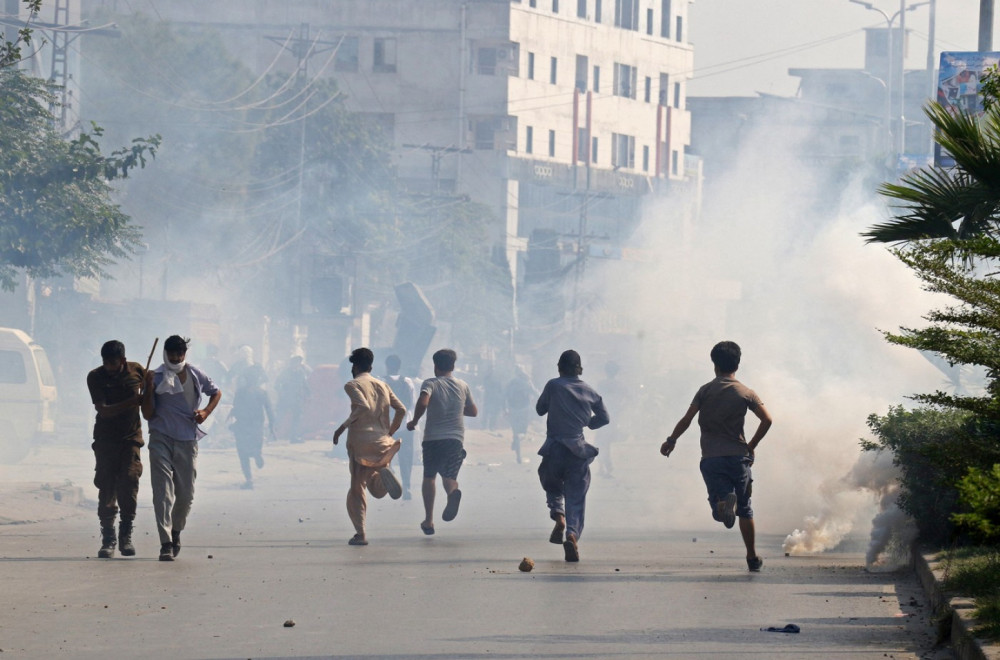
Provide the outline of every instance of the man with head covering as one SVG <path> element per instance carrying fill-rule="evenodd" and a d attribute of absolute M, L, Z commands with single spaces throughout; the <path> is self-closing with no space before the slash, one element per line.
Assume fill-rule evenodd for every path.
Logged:
<path fill-rule="evenodd" d="M 87 374 L 87 385 L 97 414 L 94 427 L 92 448 L 95 454 L 96 464 L 94 483 L 98 490 L 98 512 L 103 540 L 97 557 L 112 558 L 116 549 L 115 518 L 120 511 L 120 524 L 117 542 L 122 555 L 131 556 L 135 554 L 132 538 L 133 523 L 136 512 L 139 480 L 143 470 L 140 450 L 144 443 L 139 411 L 142 400 L 142 386 L 146 372 L 142 365 L 126 360 L 124 343 L 112 339 L 101 347 L 102 365 Z"/>
<path fill-rule="evenodd" d="M 400 443 L 392 437 L 405 419 L 406 409 L 387 384 L 373 377 L 371 373 L 375 356 L 369 348 L 357 348 L 350 354 L 353 379 L 345 384 L 344 388 L 351 402 L 350 416 L 335 430 L 332 444 L 337 445 L 344 431 L 348 431 L 347 448 L 351 481 L 347 499 L 347 511 L 357 533 L 347 543 L 358 546 L 368 545 L 366 534 L 366 489 L 377 499 L 389 494 L 394 500 L 402 496 L 402 487 L 390 468 L 391 459 L 400 450 Z M 394 411 L 393 419 L 389 419 L 389 408 Z"/>
<path fill-rule="evenodd" d="M 146 394 L 142 403 L 142 415 L 148 422 L 150 438 L 149 452 L 154 511 L 161 545 L 159 557 L 160 561 L 172 561 L 181 551 L 180 535 L 184 528 L 193 500 L 199 439 L 206 434 L 198 426 L 209 417 L 221 399 L 221 391 L 202 370 L 185 362 L 189 339 L 174 335 L 165 340 L 163 352 L 163 365 L 146 374 L 145 388 Z M 201 408 L 202 395 L 208 397 L 207 404 Z"/>
<path fill-rule="evenodd" d="M 557 364 L 559 377 L 547 382 L 536 404 L 537 415 L 548 415 L 546 422 L 546 439 L 538 453 L 542 458 L 538 471 L 552 519 L 556 524 L 550 536 L 550 542 L 563 545 L 566 562 L 579 562 L 578 541 L 583 531 L 586 496 L 590 483 L 590 464 L 598 454 L 597 448 L 585 441 L 583 428 L 595 430 L 609 424 L 609 417 L 601 396 L 579 377 L 583 370 L 580 356 L 575 350 L 567 350 L 562 353 Z"/>

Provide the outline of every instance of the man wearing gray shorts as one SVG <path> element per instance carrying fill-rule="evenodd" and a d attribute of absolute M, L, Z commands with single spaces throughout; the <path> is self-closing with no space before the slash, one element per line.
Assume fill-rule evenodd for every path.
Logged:
<path fill-rule="evenodd" d="M 699 389 L 685 414 L 660 448 L 661 455 L 669 456 L 675 447 L 676 441 L 687 429 L 697 413 L 701 433 L 702 458 L 700 467 L 708 492 L 713 518 L 729 528 L 733 527 L 738 516 L 741 534 L 746 547 L 748 570 L 758 572 L 764 563 L 755 550 L 755 527 L 750 501 L 752 481 L 751 471 L 755 450 L 772 425 L 772 419 L 756 393 L 735 379 L 735 373 L 740 365 L 741 349 L 735 342 L 724 341 L 715 345 L 710 354 L 716 377 Z M 751 440 L 747 442 L 744 433 L 744 421 L 748 409 L 761 420 Z"/>
<path fill-rule="evenodd" d="M 448 499 L 442 514 L 443 521 L 451 521 L 456 517 L 462 494 L 458 487 L 457 476 L 466 454 L 464 447 L 464 416 L 475 417 L 479 412 L 472 398 L 470 388 L 463 380 L 452 377 L 457 356 L 453 349 L 441 349 L 433 354 L 435 377 L 426 380 L 422 383 L 411 421 L 407 425 L 407 430 L 414 431 L 419 421 L 426 411 L 427 417 L 422 443 L 423 469 L 422 493 L 425 510 L 425 518 L 419 525 L 426 535 L 434 534 L 433 510 L 436 492 L 436 477 L 439 473 Z"/>

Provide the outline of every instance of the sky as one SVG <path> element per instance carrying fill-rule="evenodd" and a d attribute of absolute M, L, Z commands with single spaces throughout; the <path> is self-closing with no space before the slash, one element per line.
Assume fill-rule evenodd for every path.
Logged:
<path fill-rule="evenodd" d="M 845 0 L 697 0 L 689 7 L 689 35 L 695 49 L 695 75 L 688 88 L 688 96 L 751 96 L 759 92 L 789 96 L 795 94 L 799 79 L 788 76 L 788 68 L 861 68 L 864 56 L 864 27 L 885 27 L 886 20 L 877 12 Z M 938 0 L 935 63 L 941 51 L 975 51 L 978 45 L 979 0 Z M 906 22 L 910 37 L 907 68 L 922 68 L 926 66 L 928 35 L 929 5 L 907 12 Z M 900 8 L 898 0 L 872 0 L 874 5 L 891 16 Z M 1000 42 L 1000 29 L 994 20 L 994 50 Z"/>

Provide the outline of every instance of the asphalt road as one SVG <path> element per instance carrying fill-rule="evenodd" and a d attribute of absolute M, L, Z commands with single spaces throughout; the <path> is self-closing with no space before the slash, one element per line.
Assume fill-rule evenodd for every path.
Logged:
<path fill-rule="evenodd" d="M 369 547 L 348 547 L 352 532 L 344 508 L 348 467 L 326 453 L 327 443 L 268 446 L 255 491 L 242 491 L 235 451 L 219 441 L 202 447 L 194 508 L 177 562 L 159 562 L 147 476 L 143 476 L 134 558 L 96 559 L 99 537 L 94 502 L 51 501 L 51 493 L 62 485 L 93 500 L 92 456 L 86 444 L 43 446 L 21 465 L 0 469 L 0 646 L 3 658 L 308 658 L 312 657 L 437 659 L 456 658 L 951 658 L 950 649 L 937 647 L 925 598 L 912 572 L 865 572 L 863 564 L 864 538 L 845 545 L 846 551 L 814 557 L 784 557 L 780 549 L 784 535 L 762 534 L 757 545 L 766 562 L 761 574 L 748 574 L 738 533 L 717 526 L 688 532 L 670 528 L 633 509 L 629 486 L 595 478 L 579 564 L 564 563 L 561 547 L 547 543 L 550 526 L 532 465 L 512 465 L 500 437 L 486 451 L 484 434 L 459 478 L 465 495 L 457 520 L 437 523 L 437 535 L 425 537 L 417 527 L 422 512 L 418 500 L 369 503 Z M 764 632 L 761 627 L 799 625 L 799 634 Z M 516 568 L 525 555 L 537 562 L 531 573 Z"/>

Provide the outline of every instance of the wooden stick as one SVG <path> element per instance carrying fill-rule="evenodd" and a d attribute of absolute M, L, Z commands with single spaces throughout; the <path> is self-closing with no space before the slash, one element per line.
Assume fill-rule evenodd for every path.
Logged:
<path fill-rule="evenodd" d="M 158 343 L 158 338 L 159 337 L 155 338 L 153 346 L 151 350 L 145 366 L 145 370 L 148 371 L 153 356 Z"/>

